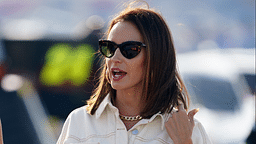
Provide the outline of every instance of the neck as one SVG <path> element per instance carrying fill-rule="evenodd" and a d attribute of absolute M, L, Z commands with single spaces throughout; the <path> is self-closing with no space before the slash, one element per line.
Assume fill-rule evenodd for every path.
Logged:
<path fill-rule="evenodd" d="M 142 91 L 137 89 L 138 88 L 132 88 L 128 90 L 118 90 L 116 91 L 116 95 L 115 106 L 119 109 L 119 113 L 122 115 L 129 116 L 134 116 L 139 115 L 142 110 L 143 106 L 142 103 L 143 105 L 141 98 L 142 100 Z"/>

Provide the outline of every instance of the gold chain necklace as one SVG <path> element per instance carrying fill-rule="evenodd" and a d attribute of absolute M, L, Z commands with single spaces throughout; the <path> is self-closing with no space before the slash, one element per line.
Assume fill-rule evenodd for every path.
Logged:
<path fill-rule="evenodd" d="M 120 118 L 123 120 L 131 121 L 140 120 L 142 119 L 142 116 L 139 115 L 135 116 L 128 116 L 120 115 L 119 113 Z"/>

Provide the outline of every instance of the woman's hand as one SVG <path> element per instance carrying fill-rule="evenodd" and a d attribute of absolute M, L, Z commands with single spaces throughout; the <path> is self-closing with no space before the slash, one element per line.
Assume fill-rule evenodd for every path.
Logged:
<path fill-rule="evenodd" d="M 192 140 L 191 138 L 193 129 L 195 124 L 194 123 L 194 116 L 198 111 L 200 109 L 195 109 L 191 110 L 187 115 L 187 113 L 184 109 L 183 103 L 178 106 L 178 111 L 173 113 L 172 115 L 165 124 L 166 129 L 169 135 L 175 144 L 192 144 Z"/>

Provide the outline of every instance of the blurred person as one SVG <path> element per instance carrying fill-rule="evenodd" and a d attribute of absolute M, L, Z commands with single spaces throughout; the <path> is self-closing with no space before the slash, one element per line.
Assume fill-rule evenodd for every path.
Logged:
<path fill-rule="evenodd" d="M 119 143 L 150 143 L 199 144 L 207 144 L 211 143 L 202 125 L 198 120 L 194 119 L 194 115 L 198 112 L 197 108 L 187 113 L 189 98 L 185 87 L 177 71 L 175 51 L 170 31 L 165 21 L 162 16 L 153 10 L 139 6 L 134 7 L 132 2 L 119 15 L 112 20 L 106 34 L 106 40 L 99 40 L 99 47 L 102 54 L 105 58 L 103 62 L 103 67 L 98 87 L 95 90 L 91 97 L 87 102 L 87 105 L 77 109 L 70 113 L 64 124 L 62 131 L 58 140 L 57 144 L 82 142 L 89 143 L 102 143 L 106 144 Z"/>
<path fill-rule="evenodd" d="M 0 144 L 3 144 L 3 140 L 2 129 L 1 118 L 0 120 Z"/>

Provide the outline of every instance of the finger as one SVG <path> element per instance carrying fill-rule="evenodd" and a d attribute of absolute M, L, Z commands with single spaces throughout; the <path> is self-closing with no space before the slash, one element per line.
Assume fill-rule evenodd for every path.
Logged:
<path fill-rule="evenodd" d="M 199 108 L 191 110 L 188 114 L 189 119 L 191 123 L 194 123 L 194 116 L 199 110 Z"/>

